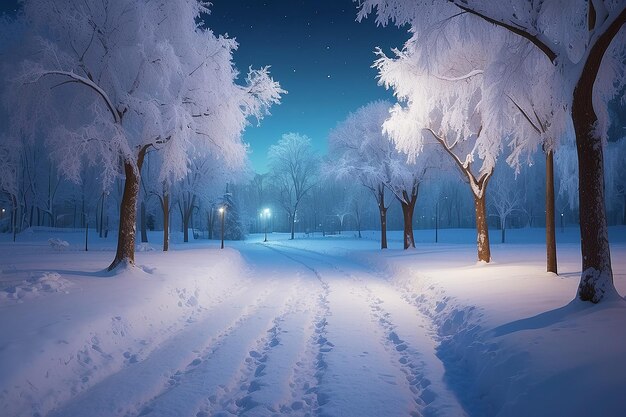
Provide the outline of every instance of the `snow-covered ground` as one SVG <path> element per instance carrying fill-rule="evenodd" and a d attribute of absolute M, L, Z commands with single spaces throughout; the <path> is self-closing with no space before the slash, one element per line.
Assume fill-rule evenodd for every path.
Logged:
<path fill-rule="evenodd" d="M 256 234 L 244 242 L 227 242 L 227 249 L 218 250 L 218 242 L 173 243 L 171 252 L 160 253 L 158 233 L 136 254 L 139 267 L 113 275 L 101 271 L 113 259 L 114 237 L 99 240 L 92 231 L 87 253 L 82 233 L 43 229 L 21 233 L 16 244 L 0 235 L 0 412 L 7 416 L 317 416 L 623 416 L 626 406 L 622 390 L 626 385 L 626 301 L 620 299 L 595 306 L 573 301 L 580 273 L 580 256 L 576 228 L 557 231 L 560 276 L 544 273 L 543 229 L 507 230 L 508 244 L 493 244 L 491 265 L 476 264 L 472 230 L 439 230 L 439 243 L 433 244 L 434 230 L 416 230 L 417 249 L 401 251 L 401 233 L 391 232 L 390 250 L 379 251 L 376 232 L 366 232 L 361 240 L 350 233 L 334 236 L 300 236 L 291 242 L 286 235 L 271 234 L 267 244 Z M 626 227 L 610 229 L 614 274 L 619 294 L 626 295 Z"/>

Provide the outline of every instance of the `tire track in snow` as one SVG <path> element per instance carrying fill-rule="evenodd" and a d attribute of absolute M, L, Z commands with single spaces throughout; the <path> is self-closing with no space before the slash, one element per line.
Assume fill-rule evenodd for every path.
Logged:
<path fill-rule="evenodd" d="M 107 417 L 117 415 L 135 415 L 145 409 L 142 405 L 151 398 L 157 397 L 174 385 L 175 377 L 182 374 L 189 369 L 187 364 L 193 363 L 198 354 L 212 343 L 217 343 L 254 312 L 252 306 L 245 310 L 237 309 L 237 304 L 248 303 L 250 299 L 255 299 L 257 304 L 270 295 L 253 286 L 244 286 L 233 291 L 229 288 L 218 297 L 222 300 L 207 309 L 207 315 L 201 319 L 191 323 L 150 352 L 143 361 L 129 361 L 128 365 L 87 390 L 80 395 L 49 414 L 49 416 L 88 415 L 92 417 Z M 221 320 L 217 320 L 212 316 L 208 315 L 214 312 L 221 314 Z"/>
<path fill-rule="evenodd" d="M 168 384 L 163 391 L 142 406 L 137 416 L 202 416 L 204 409 L 210 408 L 212 403 L 218 404 L 221 397 L 228 397 L 230 392 L 236 391 L 240 375 L 245 372 L 245 357 L 255 344 L 260 332 L 259 328 L 266 329 L 267 324 L 283 306 L 285 300 L 281 296 L 281 288 L 274 280 L 269 288 L 251 288 L 251 294 L 257 293 L 253 303 L 249 304 L 247 299 L 243 297 L 244 310 L 231 325 L 218 332 L 213 332 L 214 336 L 204 349 L 198 351 L 196 358 L 189 363 L 185 369 L 180 369 L 171 375 Z M 224 402 L 221 406 L 229 406 L 229 402 Z M 239 305 L 232 308 L 239 309 Z M 218 415 L 213 413 L 205 415 Z"/>
<path fill-rule="evenodd" d="M 309 354 L 305 356 L 302 360 L 298 362 L 301 366 L 295 369 L 294 373 L 305 375 L 304 380 L 312 381 L 300 385 L 300 390 L 303 394 L 304 401 L 316 414 L 319 413 L 319 408 L 327 403 L 329 399 L 329 394 L 319 389 L 322 385 L 325 373 L 328 367 L 327 356 L 332 350 L 335 344 L 328 340 L 327 333 L 328 317 L 331 315 L 329 298 L 330 292 L 330 286 L 328 282 L 324 280 L 318 271 L 305 262 L 273 246 L 265 246 L 274 251 L 309 270 L 320 283 L 321 290 L 317 295 L 316 311 L 313 325 L 311 327 L 312 331 L 309 337 L 308 346 L 307 350 Z M 314 400 L 310 402 L 308 400 L 312 394 Z"/>
<path fill-rule="evenodd" d="M 283 305 L 267 325 L 269 329 L 264 326 L 254 342 L 249 345 L 249 350 L 242 360 L 243 365 L 237 375 L 233 376 L 231 387 L 210 398 L 210 404 L 196 415 L 198 416 L 229 415 L 257 415 L 270 413 L 274 414 L 304 409 L 306 404 L 298 403 L 294 398 L 290 384 L 291 366 L 295 366 L 297 357 L 292 357 L 300 351 L 299 345 L 302 337 L 300 329 L 304 329 L 307 316 L 298 308 L 303 295 L 301 277 L 298 277 Z"/>
<path fill-rule="evenodd" d="M 413 301 L 415 297 L 409 297 L 397 288 L 356 262 L 306 249 L 288 248 L 303 253 L 301 256 L 318 263 L 324 264 L 354 281 L 359 296 L 367 300 L 372 319 L 380 326 L 384 335 L 381 342 L 391 357 L 398 362 L 409 386 L 417 408 L 409 413 L 414 416 L 424 416 L 437 415 L 443 409 L 448 415 L 462 416 L 466 415 L 455 395 L 448 389 L 443 380 L 445 371 L 441 362 L 436 355 L 436 333 L 430 321 Z M 335 259 L 336 264 L 328 260 Z M 337 265 L 350 266 L 342 268 Z"/>
<path fill-rule="evenodd" d="M 257 310 L 253 318 L 237 328 L 208 356 L 196 362 L 195 368 L 181 377 L 170 391 L 146 405 L 143 415 L 175 415 L 170 413 L 171 405 L 187 391 L 199 392 L 204 391 L 205 397 L 200 405 L 193 409 L 188 406 L 176 408 L 177 415 L 217 416 L 250 415 L 250 416 L 276 414 L 302 416 L 311 415 L 317 400 L 308 366 L 311 356 L 306 350 L 307 342 L 316 328 L 319 302 L 311 301 L 311 295 L 317 294 L 323 300 L 323 292 L 317 280 L 303 279 L 300 273 L 296 273 L 297 280 L 286 282 L 290 277 L 280 276 L 282 293 L 268 298 L 263 306 Z M 250 271 L 256 275 L 268 273 L 263 269 L 265 247 L 261 246 L 262 256 L 250 252 L 252 264 L 257 266 Z M 293 275 L 293 268 L 288 268 L 288 274 Z"/>
<path fill-rule="evenodd" d="M 318 253 L 312 251 L 296 249 L 289 248 L 284 251 L 272 248 L 278 252 L 313 271 L 320 281 L 325 283 L 327 291 L 325 299 L 327 310 L 324 326 L 324 334 L 319 337 L 320 342 L 329 344 L 329 348 L 321 347 L 318 356 L 320 366 L 317 371 L 318 387 L 318 404 L 317 413 L 322 416 L 353 415 L 416 415 L 417 405 L 412 396 L 406 376 L 402 373 L 399 360 L 395 361 L 389 358 L 396 350 L 389 347 L 388 333 L 374 316 L 369 295 L 360 282 Z"/>

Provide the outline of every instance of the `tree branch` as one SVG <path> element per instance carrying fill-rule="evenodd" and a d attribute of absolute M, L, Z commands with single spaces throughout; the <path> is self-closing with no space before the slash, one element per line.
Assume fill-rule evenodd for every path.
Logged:
<path fill-rule="evenodd" d="M 445 81 L 460 81 L 468 79 L 474 76 L 483 74 L 485 72 L 482 70 L 473 70 L 468 73 L 464 75 L 457 77 L 450 77 L 434 74 L 433 77 Z"/>
<path fill-rule="evenodd" d="M 554 63 L 557 57 L 557 55 L 550 46 L 544 42 L 537 36 L 530 33 L 526 30 L 522 28 L 509 23 L 503 22 L 486 15 L 460 2 L 460 0 L 448 0 L 461 9 L 488 22 L 500 27 L 504 28 L 526 39 L 532 43 L 542 51 L 547 56 L 550 61 Z"/>
<path fill-rule="evenodd" d="M 70 78 L 74 82 L 84 85 L 94 91 L 98 95 L 102 98 L 113 117 L 116 123 L 121 124 L 121 119 L 119 114 L 116 110 L 112 102 L 105 91 L 101 88 L 93 81 L 88 78 L 83 77 L 70 71 L 50 70 L 43 73 L 39 78 L 50 75 L 58 75 Z"/>

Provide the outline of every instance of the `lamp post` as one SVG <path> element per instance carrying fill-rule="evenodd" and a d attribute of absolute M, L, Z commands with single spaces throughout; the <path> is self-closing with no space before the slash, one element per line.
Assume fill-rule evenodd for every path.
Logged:
<path fill-rule="evenodd" d="M 268 241 L 267 236 L 267 229 L 269 217 L 271 216 L 271 212 L 269 208 L 265 208 L 262 213 L 262 217 L 264 218 L 264 234 L 265 232 L 264 242 L 266 242 Z"/>
<path fill-rule="evenodd" d="M 224 207 L 220 207 L 219 210 L 221 217 L 221 249 L 225 248 L 224 247 L 224 225 L 225 209 Z"/>
<path fill-rule="evenodd" d="M 564 213 L 561 213 L 561 232 L 565 231 L 564 230 L 564 225 L 563 221 Z"/>

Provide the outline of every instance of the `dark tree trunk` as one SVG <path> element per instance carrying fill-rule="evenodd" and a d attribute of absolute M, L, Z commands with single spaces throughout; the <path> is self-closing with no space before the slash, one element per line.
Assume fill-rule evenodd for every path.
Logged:
<path fill-rule="evenodd" d="M 505 243 L 506 235 L 506 218 L 504 218 L 501 222 L 501 243 Z"/>
<path fill-rule="evenodd" d="M 554 184 L 553 151 L 548 151 L 546 154 L 546 245 L 547 267 L 547 272 L 551 272 L 557 274 L 557 261 L 556 248 L 555 225 L 555 205 Z"/>
<path fill-rule="evenodd" d="M 129 162 L 124 162 L 124 168 L 126 177 L 122 199 L 120 207 L 120 217 L 117 248 L 116 255 L 108 270 L 110 271 L 114 269 L 119 265 L 123 263 L 134 265 L 137 201 L 140 185 L 140 176 L 141 168 L 145 154 L 147 148 L 142 148 L 139 152 L 136 166 Z"/>
<path fill-rule="evenodd" d="M 100 210 L 100 216 L 99 233 L 99 237 L 102 238 L 103 237 L 104 221 L 104 211 L 105 199 L 105 195 L 103 192 L 102 196 L 102 200 Z"/>
<path fill-rule="evenodd" d="M 170 217 L 169 210 L 170 205 L 169 202 L 169 194 L 168 190 L 166 186 L 164 186 L 163 197 L 162 201 L 163 221 L 163 251 L 169 251 L 169 215 Z"/>
<path fill-rule="evenodd" d="M 16 240 L 17 230 L 17 199 L 16 197 L 12 195 L 12 211 L 11 222 L 12 226 L 13 242 L 17 241 Z"/>
<path fill-rule="evenodd" d="M 380 205 L 379 208 L 381 227 L 381 249 L 386 249 L 388 248 L 387 239 L 387 219 L 386 221 L 387 208 L 383 206 L 385 205 Z"/>
<path fill-rule="evenodd" d="M 407 204 L 403 202 L 401 204 L 402 208 L 404 225 L 403 237 L 404 249 L 408 249 L 410 247 L 415 247 L 413 230 L 412 226 L 412 222 L 414 206 L 415 205 Z"/>
<path fill-rule="evenodd" d="M 582 301 L 600 302 L 606 292 L 615 292 L 610 256 L 607 225 L 604 202 L 604 179 L 603 152 L 601 140 L 595 135 L 594 131 L 597 118 L 592 106 L 592 91 L 593 80 L 581 79 L 575 91 L 572 111 L 577 145 L 579 172 L 579 212 L 582 260 L 582 275 L 578 290 L 578 296 Z"/>
<path fill-rule="evenodd" d="M 417 197 L 417 186 L 412 191 L 410 197 L 407 192 L 403 190 L 403 200 L 400 200 L 401 205 L 403 214 L 404 228 L 403 234 L 404 248 L 405 250 L 411 247 L 415 247 L 413 228 L 413 220 L 414 209 Z"/>
<path fill-rule="evenodd" d="M 626 7 L 617 18 L 597 40 L 591 49 L 574 90 L 572 108 L 572 118 L 575 130 L 579 169 L 579 211 L 581 242 L 582 266 L 581 279 L 578 290 L 578 297 L 583 301 L 590 301 L 595 304 L 601 301 L 605 294 L 616 294 L 611 264 L 604 194 L 604 167 L 602 139 L 596 134 L 597 116 L 593 108 L 593 88 L 603 57 L 611 42 L 626 21 Z M 595 25 L 593 2 L 589 2 L 590 11 L 589 30 L 593 29 Z"/>
<path fill-rule="evenodd" d="M 123 194 L 120 209 L 120 216 L 118 238 L 116 257 L 108 268 L 109 271 L 115 269 L 119 264 L 123 263 L 134 264 L 135 230 L 137 195 L 139 191 L 139 174 L 133 164 L 125 161 L 124 166 L 126 176 Z"/>
<path fill-rule="evenodd" d="M 384 185 L 380 185 L 378 189 L 378 204 L 380 217 L 381 229 L 381 249 L 387 249 L 388 245 L 387 244 L 387 208 L 385 205 Z"/>
<path fill-rule="evenodd" d="M 189 237 L 188 232 L 190 222 L 192 218 L 193 209 L 195 202 L 195 194 L 190 201 L 183 201 L 183 215 L 182 219 L 183 223 L 184 242 L 188 242 Z"/>
<path fill-rule="evenodd" d="M 182 218 L 183 228 L 183 241 L 186 243 L 188 243 L 189 239 L 188 228 L 188 223 L 189 219 L 187 215 L 185 214 L 183 214 L 183 220 Z"/>
<path fill-rule="evenodd" d="M 140 218 L 141 238 L 141 242 L 143 243 L 147 243 L 148 241 L 147 233 L 146 216 L 146 210 L 145 203 L 143 200 L 140 205 Z"/>
<path fill-rule="evenodd" d="M 295 235 L 295 217 L 297 210 L 298 203 L 297 202 L 294 206 L 293 214 L 291 216 L 290 214 L 291 230 L 291 235 L 290 239 L 293 240 Z"/>
<path fill-rule="evenodd" d="M 209 240 L 213 239 L 213 235 L 214 221 L 213 209 L 210 209 L 207 214 L 208 232 L 208 238 Z"/>
<path fill-rule="evenodd" d="M 477 241 L 478 255 L 478 261 L 489 263 L 491 258 L 490 255 L 490 248 L 488 228 L 486 212 L 485 195 L 485 189 L 481 197 L 474 196 L 474 200 L 476 220 Z"/>

